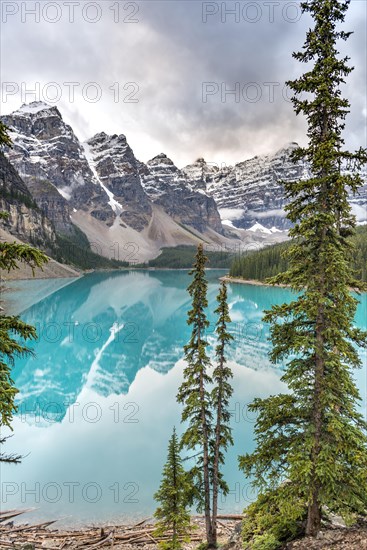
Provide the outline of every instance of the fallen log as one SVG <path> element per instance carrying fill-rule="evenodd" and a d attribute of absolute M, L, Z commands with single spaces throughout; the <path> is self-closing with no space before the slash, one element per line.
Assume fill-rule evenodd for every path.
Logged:
<path fill-rule="evenodd" d="M 138 535 L 145 535 L 148 533 L 152 533 L 155 529 L 155 527 L 151 527 L 144 530 L 138 531 L 132 531 L 125 533 L 117 533 L 115 536 L 116 540 L 123 540 L 133 538 L 137 536 Z"/>
<path fill-rule="evenodd" d="M 24 526 L 26 527 L 12 528 L 9 533 L 13 533 L 22 531 L 31 530 L 39 528 L 43 528 L 53 524 L 59 520 L 53 520 L 51 521 L 50 521 L 34 525 Z M 49 533 L 45 532 L 46 535 Z"/>
<path fill-rule="evenodd" d="M 156 544 L 157 544 L 157 540 L 151 535 L 149 533 L 147 534 L 148 538 L 149 538 Z"/>
<path fill-rule="evenodd" d="M 27 513 L 35 510 L 35 508 L 28 508 L 30 509 L 18 510 L 12 510 L 1 512 L 0 513 L 0 522 L 3 522 L 14 517 L 16 517 L 25 513 Z"/>
<path fill-rule="evenodd" d="M 1 538 L 0 541 L 1 547 L 5 546 L 6 547 L 14 548 L 14 544 L 11 542 L 2 540 Z"/>
<path fill-rule="evenodd" d="M 100 547 L 104 545 L 105 543 L 113 541 L 112 540 L 112 538 L 113 532 L 110 532 L 108 536 L 103 538 L 103 540 L 101 540 L 98 542 L 94 544 L 85 546 L 85 545 L 76 548 L 83 548 L 92 549 Z"/>
<path fill-rule="evenodd" d="M 80 530 L 48 530 L 49 526 L 59 520 L 53 520 L 32 525 L 26 524 L 16 526 L 12 524 L 0 524 L 0 549 L 19 548 L 26 543 L 33 544 L 36 550 L 44 547 L 50 539 L 55 539 L 57 549 L 89 550 L 109 548 L 120 545 L 153 545 L 170 540 L 172 533 L 168 531 L 164 536 L 158 537 L 154 534 L 156 527 L 154 523 L 147 523 L 151 517 L 140 521 L 135 524 L 115 526 L 91 527 Z M 33 510 L 35 508 L 24 510 L 8 510 L 2 513 L 0 517 L 8 519 Z M 203 540 L 203 535 L 197 532 L 198 522 L 193 522 L 190 540 L 194 542 Z M 229 516 L 229 519 L 241 519 L 241 516 Z M 204 516 L 196 516 L 202 521 Z"/>
<path fill-rule="evenodd" d="M 222 515 L 217 515 L 217 519 L 222 520 L 242 520 L 244 517 L 244 515 L 240 514 L 220 514 Z M 204 521 L 204 516 L 202 515 L 196 515 L 191 517 L 198 519 L 203 519 Z"/>
<path fill-rule="evenodd" d="M 147 522 L 147 521 L 152 518 L 147 518 L 139 522 L 131 527 L 132 529 L 140 526 Z"/>
<path fill-rule="evenodd" d="M 229 525 L 224 523 L 220 521 L 217 521 L 217 524 L 226 529 L 230 529 L 230 526 Z"/>

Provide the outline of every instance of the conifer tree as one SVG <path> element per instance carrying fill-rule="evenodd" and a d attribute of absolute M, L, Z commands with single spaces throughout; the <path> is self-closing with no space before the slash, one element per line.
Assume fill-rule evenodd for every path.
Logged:
<path fill-rule="evenodd" d="M 233 390 L 229 380 L 233 377 L 232 370 L 226 365 L 226 348 L 233 339 L 233 336 L 228 332 L 227 325 L 231 322 L 227 300 L 227 288 L 226 283 L 222 281 L 220 287 L 219 293 L 217 297 L 218 306 L 215 312 L 218 316 L 216 327 L 216 333 L 218 341 L 216 349 L 216 355 L 217 363 L 213 373 L 213 381 L 214 385 L 211 395 L 211 399 L 216 415 L 216 420 L 215 431 L 213 439 L 213 447 L 212 514 L 212 525 L 213 541 L 216 546 L 217 540 L 217 528 L 218 494 L 220 488 L 225 495 L 228 491 L 228 487 L 224 481 L 220 471 L 220 467 L 224 462 L 224 453 L 227 449 L 229 445 L 233 445 L 232 432 L 230 426 L 229 398 L 232 396 Z"/>
<path fill-rule="evenodd" d="M 190 492 L 190 485 L 187 474 L 184 469 L 180 455 L 180 444 L 175 429 L 174 429 L 168 445 L 168 452 L 167 461 L 164 467 L 162 480 L 159 488 L 154 497 L 160 504 L 154 515 L 157 520 L 155 532 L 155 536 L 168 536 L 168 540 L 159 545 L 166 550 L 179 550 L 182 546 L 182 542 L 188 542 L 190 539 L 190 513 L 188 509 L 188 496 Z"/>
<path fill-rule="evenodd" d="M 11 371 L 16 357 L 27 355 L 32 353 L 23 341 L 36 339 L 36 328 L 25 323 L 18 317 L 0 314 L 0 427 L 5 426 L 11 429 L 12 414 L 16 411 L 15 398 L 18 391 L 14 386 L 11 376 Z M 17 268 L 21 262 L 28 265 L 33 269 L 41 266 L 49 260 L 42 252 L 25 244 L 11 243 L 0 241 L 0 274 L 6 273 Z M 11 142 L 7 132 L 7 128 L 0 121 L 0 148 L 4 145 L 10 146 Z M 19 456 L 0 453 L 0 462 L 19 462 L 21 457 Z M 7 219 L 8 215 L 6 212 L 0 212 L 0 219 Z M 7 438 L 0 437 L 0 445 L 4 444 Z"/>
<path fill-rule="evenodd" d="M 351 372 L 361 364 L 356 346 L 366 346 L 367 335 L 353 325 L 357 302 L 350 292 L 350 288 L 361 289 L 362 285 L 355 280 L 350 266 L 353 252 L 350 237 L 354 232 L 355 222 L 348 200 L 348 188 L 356 192 L 362 183 L 358 172 L 367 159 L 366 151 L 361 149 L 355 153 L 345 151 L 342 133 L 350 104 L 341 95 L 340 87 L 352 69 L 348 65 L 349 58 L 340 58 L 336 45 L 339 39 L 345 40 L 352 34 L 337 29 L 338 25 L 344 22 L 350 0 L 311 0 L 302 3 L 302 9 L 313 17 L 315 26 L 308 31 L 303 51 L 292 55 L 299 61 L 308 63 L 310 68 L 302 77 L 289 83 L 295 94 L 293 101 L 296 113 L 305 115 L 308 123 L 309 146 L 294 151 L 294 161 L 303 159 L 309 163 L 312 175 L 305 181 L 285 183 L 288 217 L 293 224 L 290 234 L 293 241 L 288 253 L 289 270 L 273 279 L 273 283 L 287 284 L 300 295 L 290 303 L 273 307 L 264 318 L 271 323 L 272 360 L 275 364 L 288 360 L 283 380 L 292 392 L 255 400 L 251 408 L 258 413 L 255 431 L 257 447 L 254 453 L 240 458 L 240 465 L 248 476 L 253 474 L 255 486 L 263 493 L 252 507 L 244 528 L 246 535 L 256 536 L 256 519 L 261 520 L 262 530 L 266 530 L 274 546 L 297 531 L 297 523 L 308 535 L 315 536 L 319 531 L 323 514 L 336 513 L 348 518 L 367 510 L 367 450 L 366 425 L 357 407 L 361 400 Z"/>
<path fill-rule="evenodd" d="M 184 370 L 184 379 L 179 389 L 177 397 L 178 402 L 183 404 L 182 422 L 188 422 L 188 426 L 182 437 L 181 443 L 184 448 L 197 452 L 199 457 L 198 461 L 199 467 L 196 472 L 202 473 L 202 479 L 203 487 L 201 488 L 208 546 L 213 546 L 213 538 L 211 517 L 210 488 L 210 464 L 209 460 L 210 446 L 213 429 L 213 418 L 208 387 L 212 380 L 208 372 L 210 362 L 206 349 L 208 345 L 205 332 L 209 325 L 205 310 L 208 306 L 207 295 L 207 283 L 205 275 L 205 267 L 207 260 L 203 250 L 203 245 L 199 244 L 193 268 L 189 273 L 194 278 L 187 289 L 192 299 L 192 308 L 188 313 L 187 323 L 193 328 L 189 342 L 185 347 L 185 357 L 187 364 Z"/>

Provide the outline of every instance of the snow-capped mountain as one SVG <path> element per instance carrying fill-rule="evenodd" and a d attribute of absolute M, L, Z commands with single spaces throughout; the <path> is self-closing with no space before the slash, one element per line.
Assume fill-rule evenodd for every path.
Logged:
<path fill-rule="evenodd" d="M 211 164 L 207 163 L 203 158 L 198 158 L 194 163 L 183 168 L 182 170 L 187 180 L 191 182 L 195 189 L 200 189 L 205 192 L 211 192 L 211 186 L 210 184 L 214 181 L 216 176 L 220 173 L 219 167 L 215 164 Z"/>
<path fill-rule="evenodd" d="M 206 164 L 203 159 L 199 159 L 192 165 L 186 166 L 183 170 L 187 177 L 195 181 L 196 188 L 203 189 L 214 198 L 220 209 L 225 209 L 225 217 L 238 227 L 251 228 L 256 222 L 267 228 L 275 227 L 281 229 L 289 227 L 283 210 L 285 203 L 283 189 L 281 181 L 291 181 L 299 179 L 308 175 L 307 168 L 304 163 L 293 164 L 289 158 L 292 151 L 298 147 L 296 143 L 292 143 L 272 155 L 257 156 L 239 163 L 234 166 L 227 166 L 220 168 Z"/>
<path fill-rule="evenodd" d="M 298 143 L 289 143 L 272 155 L 256 156 L 235 165 L 221 168 L 208 164 L 202 159 L 198 159 L 194 164 L 186 166 L 183 171 L 196 189 L 204 190 L 214 198 L 221 212 L 223 223 L 237 227 L 259 229 L 259 224 L 266 229 L 284 229 L 289 227 L 289 223 L 285 216 L 284 207 L 286 203 L 282 183 L 310 177 L 310 171 L 306 162 L 300 161 L 295 164 L 290 157 L 292 152 L 298 147 Z M 361 189 L 357 197 L 350 197 L 353 208 L 359 222 L 367 221 L 367 177 L 365 176 L 366 185 Z"/>
<path fill-rule="evenodd" d="M 119 259 L 131 260 L 131 250 L 134 249 L 134 260 L 141 262 L 157 256 L 162 247 L 183 244 L 195 244 L 201 240 L 221 246 L 236 243 L 258 242 L 267 244 L 287 237 L 284 231 L 290 226 L 284 212 L 285 200 L 282 182 L 298 180 L 310 176 L 309 167 L 302 161 L 294 164 L 289 157 L 298 144 L 290 143 L 271 155 L 257 156 L 230 166 L 219 167 L 200 158 L 192 164 L 180 169 L 163 152 L 145 163 L 138 160 L 123 134 L 108 135 L 102 131 L 82 144 L 71 127 L 64 122 L 58 108 L 41 102 L 33 102 L 2 118 L 9 128 L 14 148 L 5 150 L 5 154 L 21 176 L 35 202 L 59 233 L 73 233 L 76 224 L 86 234 L 98 253 L 116 258 L 116 245 L 130 252 Z M 358 197 L 350 197 L 359 223 L 367 222 L 367 179 Z"/>
<path fill-rule="evenodd" d="M 119 217 L 122 222 L 138 231 L 143 230 L 149 223 L 152 212 L 151 203 L 141 184 L 138 162 L 124 135 L 117 135 L 109 136 L 102 132 L 89 139 L 84 145 L 84 152 L 87 159 L 97 181 L 104 190 L 108 196 L 108 212 L 113 211 L 114 215 Z"/>
<path fill-rule="evenodd" d="M 195 190 L 194 186 L 182 171 L 175 166 L 172 160 L 162 153 L 147 162 L 146 167 L 141 166 L 142 183 L 146 192 L 155 204 L 162 206 L 167 213 L 176 220 L 182 220 L 183 224 L 193 227 L 202 234 L 205 230 L 205 220 L 207 220 L 208 225 L 218 233 L 222 234 L 223 230 L 219 213 L 214 199 L 205 192 L 200 189 Z"/>
<path fill-rule="evenodd" d="M 34 198 L 59 231 L 68 233 L 70 228 L 70 212 L 72 208 L 83 208 L 87 206 L 92 210 L 105 202 L 106 194 L 100 186 L 96 185 L 93 174 L 84 154 L 83 148 L 69 125 L 65 124 L 59 111 L 55 106 L 51 107 L 42 102 L 34 102 L 29 105 L 24 105 L 18 110 L 9 115 L 2 117 L 3 122 L 11 129 L 10 136 L 13 142 L 13 148 L 5 152 L 7 156 L 29 188 Z"/>
<path fill-rule="evenodd" d="M 94 243 L 97 235 L 101 235 L 101 239 L 108 249 L 110 244 L 132 242 L 141 250 L 143 246 L 155 256 L 163 244 L 194 244 L 207 231 L 213 231 L 219 237 L 223 231 L 215 200 L 199 190 L 195 190 L 168 158 L 168 165 L 160 170 L 158 156 L 146 165 L 137 160 L 124 135 L 108 135 L 102 132 L 89 139 L 86 143 L 81 143 L 70 126 L 64 122 L 59 110 L 42 102 L 33 102 L 2 118 L 3 122 L 9 127 L 13 148 L 7 149 L 5 153 L 28 187 L 38 205 L 54 223 L 58 231 L 65 233 L 72 232 L 72 222 L 80 227 Z M 159 234 L 157 249 L 149 241 Z M 191 233 L 190 227 L 201 234 L 196 236 Z M 135 235 L 144 231 L 144 235 Z M 107 234 L 109 228 L 114 230 Z"/>

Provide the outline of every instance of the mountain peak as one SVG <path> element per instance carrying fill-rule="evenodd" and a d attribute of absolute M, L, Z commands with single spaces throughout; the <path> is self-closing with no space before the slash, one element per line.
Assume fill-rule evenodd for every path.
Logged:
<path fill-rule="evenodd" d="M 117 144 L 122 144 L 126 146 L 127 142 L 126 141 L 126 136 L 123 134 L 117 134 L 109 135 L 102 131 L 96 134 L 92 137 L 88 139 L 86 143 L 94 146 L 100 144 L 106 144 L 108 143 L 112 145 L 110 146 Z"/>
<path fill-rule="evenodd" d="M 12 114 L 30 114 L 30 115 L 38 113 L 42 111 L 48 110 L 52 110 L 56 111 L 59 115 L 61 118 L 61 116 L 56 106 L 50 105 L 42 101 L 34 101 L 30 103 L 25 103 L 17 110 Z"/>
<path fill-rule="evenodd" d="M 148 161 L 146 165 L 151 166 L 163 165 L 176 168 L 173 162 L 166 154 L 162 153 L 160 153 Z"/>
<path fill-rule="evenodd" d="M 103 132 L 99 132 L 87 140 L 86 141 L 87 144 L 94 144 L 106 141 L 109 137 L 106 133 L 102 131 Z"/>
<path fill-rule="evenodd" d="M 162 159 L 166 159 L 170 160 L 165 153 L 161 153 L 157 155 L 150 160 Z"/>
<path fill-rule="evenodd" d="M 284 154 L 284 153 L 288 153 L 298 148 L 299 148 L 299 144 L 296 142 L 289 142 L 287 143 L 286 143 L 279 149 L 275 152 L 274 156 L 278 156 Z"/>

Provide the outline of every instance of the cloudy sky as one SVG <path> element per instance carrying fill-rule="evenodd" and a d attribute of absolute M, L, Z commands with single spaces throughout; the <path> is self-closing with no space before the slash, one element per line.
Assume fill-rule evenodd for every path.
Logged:
<path fill-rule="evenodd" d="M 58 106 L 65 120 L 72 125 L 79 138 L 85 140 L 101 130 L 107 133 L 124 133 L 138 158 L 145 161 L 163 151 L 180 167 L 202 156 L 209 162 L 231 164 L 255 155 L 274 151 L 289 141 L 305 142 L 305 124 L 301 117 L 295 117 L 284 83 L 300 74 L 305 69 L 292 59 L 291 52 L 301 48 L 310 20 L 299 11 L 298 2 L 282 0 L 227 2 L 202 2 L 197 0 L 133 1 L 106 0 L 52 1 L 31 2 L 1 0 L 1 114 L 8 114 L 25 102 L 41 100 Z M 349 78 L 345 92 L 353 104 L 347 125 L 346 140 L 350 147 L 366 146 L 366 5 L 366 0 L 352 0 L 345 27 L 355 32 L 347 44 L 341 44 L 341 51 L 351 56 L 355 70 Z"/>

